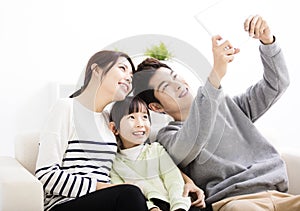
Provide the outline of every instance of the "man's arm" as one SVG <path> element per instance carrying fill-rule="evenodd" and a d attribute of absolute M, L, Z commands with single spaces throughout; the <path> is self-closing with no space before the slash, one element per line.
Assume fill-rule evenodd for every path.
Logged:
<path fill-rule="evenodd" d="M 173 122 L 166 127 L 160 130 L 157 136 L 157 140 L 165 147 L 177 165 L 184 167 L 194 160 L 199 154 L 202 149 L 206 144 L 214 126 L 219 105 L 223 98 L 223 93 L 220 84 L 222 79 L 226 73 L 228 63 L 232 62 L 235 54 L 239 53 L 239 49 L 234 48 L 228 40 L 220 44 L 221 36 L 217 35 L 212 38 L 212 48 L 214 60 L 214 64 L 211 72 L 205 85 L 199 88 L 190 110 L 189 117 L 183 122 Z"/>
<path fill-rule="evenodd" d="M 157 135 L 157 141 L 161 143 L 166 149 L 176 164 L 182 167 L 186 166 L 196 158 L 199 154 L 201 150 L 206 144 L 211 133 L 215 122 L 219 103 L 222 98 L 223 93 L 221 89 L 216 89 L 208 80 L 204 86 L 199 88 L 197 95 L 191 107 L 189 117 L 183 122 L 178 121 L 169 123 L 170 124 L 160 130 Z"/>
<path fill-rule="evenodd" d="M 254 38 L 259 39 L 262 44 L 259 49 L 260 50 L 261 58 L 264 69 L 263 79 L 253 86 L 247 89 L 245 93 L 239 96 L 234 97 L 233 99 L 246 115 L 254 122 L 262 115 L 277 101 L 287 88 L 289 84 L 289 78 L 288 71 L 282 51 L 271 32 L 266 22 L 259 16 L 251 17 L 245 21 L 245 31 L 249 30 L 249 34 L 253 36 Z M 254 29 L 258 26 L 258 29 Z"/>

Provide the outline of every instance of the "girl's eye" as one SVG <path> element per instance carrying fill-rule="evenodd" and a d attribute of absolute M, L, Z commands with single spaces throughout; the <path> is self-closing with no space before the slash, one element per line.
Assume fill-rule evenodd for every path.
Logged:
<path fill-rule="evenodd" d="M 131 119 L 135 119 L 133 115 L 131 115 L 127 118 Z"/>
<path fill-rule="evenodd" d="M 143 117 L 144 119 L 148 119 L 148 115 L 144 115 Z"/>

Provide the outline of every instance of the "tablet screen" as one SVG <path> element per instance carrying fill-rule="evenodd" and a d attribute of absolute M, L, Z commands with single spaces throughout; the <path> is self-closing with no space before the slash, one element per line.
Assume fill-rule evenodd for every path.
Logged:
<path fill-rule="evenodd" d="M 258 4 L 254 4 L 256 8 L 251 7 L 253 4 L 245 1 L 237 0 L 220 0 L 213 3 L 208 7 L 199 12 L 195 17 L 197 21 L 207 32 L 211 36 L 219 34 L 225 40 L 229 40 L 235 48 L 239 48 L 246 42 L 250 39 L 249 35 L 244 29 L 244 21 L 252 14 L 256 15 L 257 5 Z"/>

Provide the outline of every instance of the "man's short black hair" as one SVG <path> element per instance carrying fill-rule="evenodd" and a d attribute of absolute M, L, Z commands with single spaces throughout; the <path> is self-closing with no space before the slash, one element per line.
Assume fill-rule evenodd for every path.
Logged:
<path fill-rule="evenodd" d="M 147 105 L 154 102 L 160 103 L 158 99 L 154 96 L 154 88 L 149 85 L 149 82 L 153 76 L 159 68 L 164 67 L 170 69 L 172 69 L 167 65 L 154 58 L 147 58 L 142 62 L 138 65 L 137 69 L 133 76 L 133 88 L 134 86 L 133 92 L 135 96 L 138 95 L 141 99 L 145 101 Z"/>

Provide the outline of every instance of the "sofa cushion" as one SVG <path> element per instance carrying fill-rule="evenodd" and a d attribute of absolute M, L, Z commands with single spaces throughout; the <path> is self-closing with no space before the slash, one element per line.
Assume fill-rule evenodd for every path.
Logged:
<path fill-rule="evenodd" d="M 27 133 L 23 133 L 16 136 L 15 141 L 15 156 L 16 160 L 22 164 L 30 173 L 34 175 L 39 146 L 39 132 L 29 132 Z"/>

